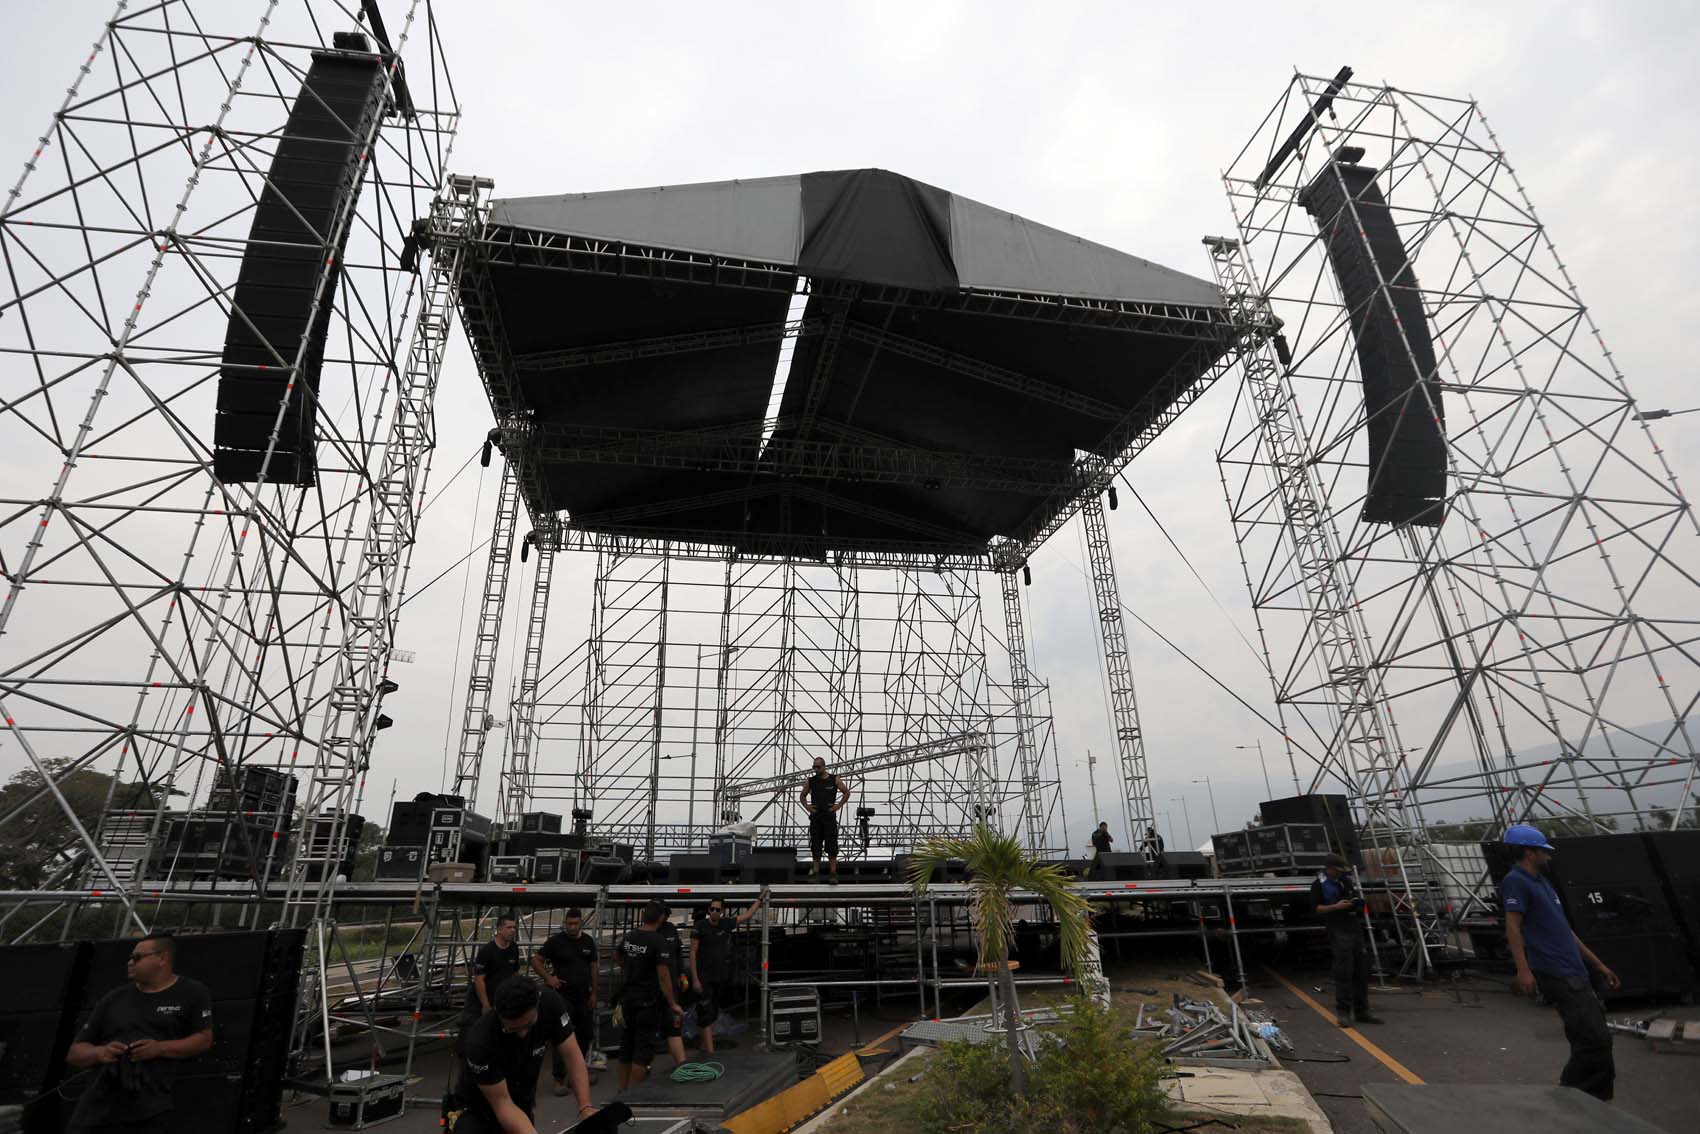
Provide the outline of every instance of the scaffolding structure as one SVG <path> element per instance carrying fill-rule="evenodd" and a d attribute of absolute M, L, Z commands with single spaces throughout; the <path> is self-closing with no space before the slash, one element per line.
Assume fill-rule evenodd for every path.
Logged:
<path fill-rule="evenodd" d="M 779 558 L 723 557 L 716 563 L 603 545 L 597 553 L 588 637 L 547 665 L 542 630 L 547 602 L 534 600 L 527 632 L 527 661 L 512 715 L 511 753 L 501 790 L 510 814 L 553 801 L 593 812 L 595 832 L 653 855 L 705 847 L 709 833 L 740 819 L 758 823 L 765 841 L 801 846 L 808 836 L 799 778 L 818 756 L 854 782 L 854 808 L 873 809 L 865 825 L 841 818 L 845 856 L 903 852 L 934 836 L 965 834 L 977 820 L 1014 825 L 1038 851 L 1061 853 L 1061 780 L 1046 686 L 1028 671 L 1019 605 L 1003 610 L 1014 648 L 996 651 L 1011 678 L 1000 681 L 988 668 L 980 573 L 970 569 L 856 568 Z"/>
<path fill-rule="evenodd" d="M 103 29 L 0 212 L 9 270 L 0 299 L 0 346 L 16 376 L 3 401 L 10 458 L 18 469 L 48 470 L 42 492 L 25 496 L 20 472 L 0 523 L 8 588 L 0 619 L 9 658 L 0 681 L 8 730 L 64 809 L 57 782 L 96 766 L 192 803 L 210 788 L 213 769 L 278 767 L 303 779 L 298 816 L 352 809 L 387 685 L 388 649 L 433 440 L 431 400 L 452 314 L 444 274 L 419 271 L 410 225 L 433 212 L 447 223 L 467 199 L 441 193 L 458 115 L 428 4 L 408 4 L 393 35 L 338 6 L 272 2 L 241 5 L 176 3 L 118 10 Z M 318 394 L 316 484 L 225 483 L 213 475 L 214 396 L 237 273 L 255 240 L 249 231 L 309 64 L 340 33 L 358 31 L 382 60 L 388 100 L 365 137 L 361 188 L 314 249 L 324 254 L 328 330 Z M 123 889 L 89 832 L 75 825 L 96 875 Z M 284 371 L 304 366 L 306 340 L 273 345 Z"/>
<path fill-rule="evenodd" d="M 1431 825 L 1444 820 L 1549 821 L 1597 831 L 1643 825 L 1655 807 L 1681 817 L 1700 768 L 1688 719 L 1700 687 L 1693 641 L 1695 519 L 1654 436 L 1487 120 L 1475 102 L 1350 81 L 1350 77 L 1296 76 L 1223 177 L 1238 237 L 1205 241 L 1241 335 L 1242 377 L 1217 460 L 1290 754 L 1310 760 L 1309 790 L 1344 790 L 1390 876 L 1399 878 L 1417 945 L 1430 941 L 1435 915 L 1407 884 L 1444 867 L 1421 851 Z M 1355 333 L 1380 310 L 1402 312 L 1415 297 L 1432 333 L 1437 367 L 1419 365 L 1412 327 L 1398 322 L 1397 357 L 1421 375 L 1392 410 L 1431 418 L 1445 436 L 1445 510 L 1403 525 L 1365 519 L 1370 440 Z M 1349 306 L 1303 198 L 1307 190 L 1352 165 L 1372 169 L 1410 266 L 1387 264 L 1362 219 L 1381 203 L 1349 191 L 1341 228 L 1375 269 L 1368 301 Z"/>

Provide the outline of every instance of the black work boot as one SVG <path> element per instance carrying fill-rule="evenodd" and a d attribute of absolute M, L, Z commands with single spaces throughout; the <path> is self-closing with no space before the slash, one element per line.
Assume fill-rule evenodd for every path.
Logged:
<path fill-rule="evenodd" d="M 1366 1009 L 1362 1009 L 1355 1012 L 1355 1018 L 1357 1023 L 1364 1024 L 1381 1024 L 1385 1022 L 1382 1018 L 1374 1015 Z"/>

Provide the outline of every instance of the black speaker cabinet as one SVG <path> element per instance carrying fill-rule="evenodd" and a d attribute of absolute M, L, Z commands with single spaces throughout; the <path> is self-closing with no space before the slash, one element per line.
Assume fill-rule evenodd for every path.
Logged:
<path fill-rule="evenodd" d="M 606 886 L 618 883 L 629 869 L 627 862 L 619 858 L 598 856 L 590 856 L 582 860 L 580 883 L 598 886 Z"/>
<path fill-rule="evenodd" d="M 675 854 L 669 859 L 667 881 L 672 884 L 703 885 L 714 884 L 720 882 L 720 856 L 707 854 Z"/>
<path fill-rule="evenodd" d="M 1682 995 L 1695 988 L 1695 972 L 1648 839 L 1640 833 L 1562 838 L 1549 870 L 1575 933 L 1619 976 L 1623 987 L 1613 995 L 1621 997 Z"/>
<path fill-rule="evenodd" d="M 1204 853 L 1193 851 L 1171 851 L 1164 854 L 1160 877 L 1167 879 L 1181 879 L 1206 878 L 1210 876 L 1210 868 Z"/>
<path fill-rule="evenodd" d="M 1651 832 L 1644 836 L 1656 869 L 1664 886 L 1666 898 L 1683 939 L 1692 965 L 1700 972 L 1700 829 Z"/>
<path fill-rule="evenodd" d="M 770 885 L 791 883 L 796 880 L 798 863 L 794 852 L 767 850 L 752 851 L 742 862 L 737 864 L 741 880 L 747 884 Z"/>
<path fill-rule="evenodd" d="M 1425 306 L 1398 227 L 1372 169 L 1355 164 L 1355 160 L 1337 160 L 1327 164 L 1297 199 L 1316 221 L 1346 305 L 1355 341 L 1367 417 L 1369 482 L 1362 518 L 1371 523 L 1440 525 L 1446 491 L 1446 450 L 1440 385 L 1436 379 L 1436 359 Z"/>
<path fill-rule="evenodd" d="M 1092 881 L 1142 881 L 1152 878 L 1152 868 L 1144 854 L 1136 852 L 1110 852 L 1098 854 L 1089 876 Z"/>

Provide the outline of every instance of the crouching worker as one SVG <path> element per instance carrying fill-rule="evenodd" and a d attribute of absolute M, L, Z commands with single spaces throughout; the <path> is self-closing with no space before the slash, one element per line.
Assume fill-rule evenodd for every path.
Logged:
<path fill-rule="evenodd" d="M 559 1054 L 578 1105 L 580 1121 L 597 1112 L 591 1104 L 587 1068 L 574 1036 L 574 1024 L 561 997 L 551 989 L 540 987 L 526 976 L 509 976 L 495 991 L 492 1010 L 482 1015 L 463 1036 L 455 1103 L 461 1110 L 454 1128 L 456 1134 L 537 1134 L 534 1122 L 538 1078 L 545 1058 L 551 1049 Z"/>

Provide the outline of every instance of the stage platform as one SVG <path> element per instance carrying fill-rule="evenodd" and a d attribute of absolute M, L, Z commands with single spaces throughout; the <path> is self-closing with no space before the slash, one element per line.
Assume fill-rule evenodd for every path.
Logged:
<path fill-rule="evenodd" d="M 836 906 L 911 904 L 916 900 L 909 886 L 898 883 L 789 883 L 765 887 L 751 883 L 684 885 L 661 882 L 600 887 L 586 884 L 430 883 L 379 881 L 336 884 L 334 901 L 358 904 L 413 904 L 422 895 L 436 893 L 441 904 L 528 906 L 549 907 L 572 905 L 636 905 L 657 897 L 679 904 L 677 898 L 705 901 L 713 897 L 746 902 L 764 894 L 774 904 Z M 1309 891 L 1308 877 L 1254 878 L 1075 882 L 1073 890 L 1089 900 L 1259 898 L 1300 895 Z M 282 882 L 273 883 L 258 894 L 250 882 L 229 881 L 164 887 L 142 883 L 128 891 L 134 899 L 205 902 L 252 902 L 257 897 L 281 901 L 288 887 Z M 118 892 L 108 888 L 0 892 L 0 901 L 45 901 L 108 902 L 118 900 Z M 964 904 L 972 894 L 968 883 L 935 883 L 928 887 L 928 899 L 942 905 Z M 1361 885 L 1366 893 L 1388 889 L 1387 883 L 1366 879 Z"/>
<path fill-rule="evenodd" d="M 724 1066 L 724 1073 L 718 1080 L 684 1083 L 673 1082 L 665 1069 L 619 1096 L 637 1117 L 703 1119 L 712 1123 L 733 1116 L 769 1098 L 799 1081 L 796 1056 L 788 1051 L 772 1052 L 738 1049 L 711 1056 L 697 1054 L 696 1059 L 712 1059 Z M 657 1064 L 668 1062 L 658 1058 Z"/>

